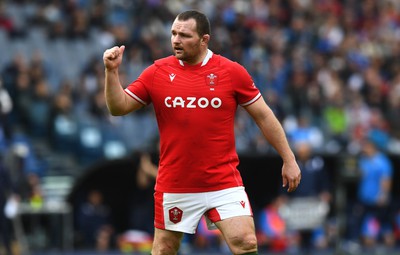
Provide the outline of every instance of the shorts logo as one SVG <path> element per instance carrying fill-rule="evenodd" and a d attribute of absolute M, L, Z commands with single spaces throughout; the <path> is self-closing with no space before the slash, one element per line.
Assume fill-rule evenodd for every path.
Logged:
<path fill-rule="evenodd" d="M 175 207 L 169 210 L 169 220 L 175 224 L 181 221 L 183 213 L 183 211 L 177 207 Z"/>
<path fill-rule="evenodd" d="M 245 202 L 244 201 L 240 201 L 240 205 L 241 204 L 244 209 L 245 207 Z"/>

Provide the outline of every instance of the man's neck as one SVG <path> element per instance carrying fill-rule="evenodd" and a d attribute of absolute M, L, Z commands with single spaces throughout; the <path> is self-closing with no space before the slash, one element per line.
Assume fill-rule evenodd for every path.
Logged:
<path fill-rule="evenodd" d="M 198 59 L 200 60 L 195 62 L 197 63 L 190 63 L 180 60 L 179 61 L 182 66 L 188 65 L 189 66 L 193 66 L 197 65 L 201 63 L 201 66 L 203 66 L 208 63 L 209 59 L 212 57 L 213 53 L 211 50 L 207 49 L 201 54 L 202 56 Z"/>

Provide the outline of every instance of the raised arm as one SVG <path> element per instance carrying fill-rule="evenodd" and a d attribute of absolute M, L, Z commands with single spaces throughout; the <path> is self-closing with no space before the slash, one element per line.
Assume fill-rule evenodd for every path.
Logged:
<path fill-rule="evenodd" d="M 283 129 L 280 123 L 262 97 L 256 101 L 256 102 L 250 105 L 245 107 L 247 111 L 253 118 L 267 140 L 275 149 L 279 154 L 283 161 L 282 171 L 283 185 L 285 188 L 288 184 L 288 191 L 291 192 L 295 190 L 299 184 L 301 179 L 301 173 L 293 152 L 290 147 Z"/>
<path fill-rule="evenodd" d="M 112 115 L 117 116 L 124 115 L 140 108 L 144 105 L 135 100 L 125 93 L 119 79 L 119 67 L 122 62 L 122 59 L 125 48 L 125 46 L 116 46 L 106 50 L 103 55 L 103 60 L 105 68 L 105 95 L 107 106 L 109 111 Z"/>

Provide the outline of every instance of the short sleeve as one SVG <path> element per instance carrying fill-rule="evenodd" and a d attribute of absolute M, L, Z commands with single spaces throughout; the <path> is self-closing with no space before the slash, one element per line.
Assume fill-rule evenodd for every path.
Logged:
<path fill-rule="evenodd" d="M 245 69 L 245 68 L 238 64 L 239 63 L 235 63 L 232 67 L 232 73 L 231 71 L 233 85 L 236 96 L 238 103 L 242 106 L 246 106 L 251 104 L 258 100 L 262 96 L 259 90 L 256 86 L 253 80 L 249 74 Z"/>
<path fill-rule="evenodd" d="M 141 103 L 145 105 L 147 105 L 151 103 L 151 99 L 149 91 L 153 82 L 154 72 L 155 74 L 156 67 L 155 65 L 151 65 L 142 72 L 138 78 L 129 85 L 128 86 L 125 90 L 126 93 L 133 98 Z"/>

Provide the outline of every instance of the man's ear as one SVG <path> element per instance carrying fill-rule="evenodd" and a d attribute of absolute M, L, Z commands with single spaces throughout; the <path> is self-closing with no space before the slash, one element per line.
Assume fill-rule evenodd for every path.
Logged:
<path fill-rule="evenodd" d="M 208 45 L 210 39 L 210 35 L 208 34 L 206 34 L 202 36 L 201 44 L 202 43 L 204 45 Z"/>

